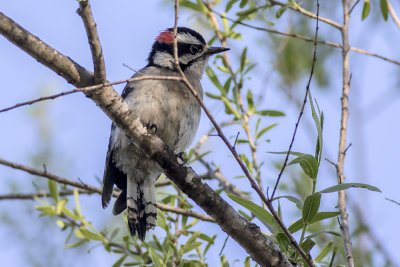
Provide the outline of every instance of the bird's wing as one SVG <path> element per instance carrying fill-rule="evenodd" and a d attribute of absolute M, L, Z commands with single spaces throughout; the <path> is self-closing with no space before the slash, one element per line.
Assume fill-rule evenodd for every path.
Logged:
<path fill-rule="evenodd" d="M 105 209 L 110 202 L 113 191 L 114 184 L 116 184 L 121 190 L 126 189 L 126 176 L 115 164 L 113 160 L 113 149 L 112 142 L 111 137 L 112 139 L 112 134 L 111 134 L 108 148 L 105 167 L 103 179 L 102 205 Z M 116 126 L 112 123 L 111 132 L 115 131 Z"/>

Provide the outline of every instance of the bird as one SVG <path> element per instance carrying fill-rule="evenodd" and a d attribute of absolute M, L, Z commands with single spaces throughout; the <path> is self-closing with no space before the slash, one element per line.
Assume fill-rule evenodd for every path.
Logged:
<path fill-rule="evenodd" d="M 102 204 L 104 210 L 109 205 L 115 185 L 120 191 L 112 210 L 113 214 L 117 215 L 127 209 L 127 218 L 129 230 L 132 236 L 138 236 L 141 241 L 145 240 L 146 232 L 156 226 L 157 211 L 155 189 L 155 183 L 162 172 L 159 166 L 153 161 L 144 155 L 142 151 L 131 142 L 124 132 L 112 123 L 103 179 Z M 199 102 L 181 81 L 172 80 L 148 79 L 128 82 L 121 95 L 135 115 L 140 118 L 141 122 L 147 127 L 148 131 L 156 135 L 182 159 L 183 152 L 188 148 L 194 138 L 198 128 L 201 114 L 201 107 Z M 204 38 L 195 30 L 185 27 L 177 27 L 177 42 L 179 66 L 190 83 L 202 99 L 203 91 L 200 80 L 210 57 L 215 54 L 229 50 L 229 48 L 221 47 L 211 47 L 207 45 Z M 181 76 L 174 63 L 174 38 L 173 27 L 160 32 L 153 43 L 152 48 L 147 60 L 148 64 L 134 74 L 132 78 L 144 76 Z"/>

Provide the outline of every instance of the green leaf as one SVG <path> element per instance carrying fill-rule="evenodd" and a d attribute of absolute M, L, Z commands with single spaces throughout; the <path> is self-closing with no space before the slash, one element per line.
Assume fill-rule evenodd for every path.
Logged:
<path fill-rule="evenodd" d="M 48 179 L 48 186 L 51 197 L 54 199 L 56 203 L 59 201 L 59 196 L 57 184 L 55 181 Z"/>
<path fill-rule="evenodd" d="M 253 113 L 255 110 L 254 104 L 253 97 L 252 93 L 250 89 L 248 89 L 246 98 L 247 98 L 248 111 L 250 115 L 253 114 Z"/>
<path fill-rule="evenodd" d="M 251 173 L 252 174 L 254 175 L 253 171 L 253 167 L 250 161 L 245 154 L 239 154 L 240 157 L 245 164 L 247 168 Z"/>
<path fill-rule="evenodd" d="M 287 252 L 291 245 L 289 238 L 285 234 L 281 232 L 282 233 L 278 233 L 276 236 L 277 241 L 280 247 L 281 248 L 286 252 Z"/>
<path fill-rule="evenodd" d="M 205 71 L 207 75 L 213 84 L 219 89 L 222 94 L 224 94 L 224 91 L 222 86 L 218 78 L 215 73 L 212 69 L 211 67 L 207 66 Z"/>
<path fill-rule="evenodd" d="M 292 151 L 290 151 L 290 155 L 300 156 L 305 154 L 303 154 L 303 153 Z M 286 154 L 289 152 L 285 151 L 281 151 L 283 152 L 269 152 L 267 153 L 274 154 Z"/>
<path fill-rule="evenodd" d="M 192 2 L 188 0 L 181 0 L 180 3 L 180 5 L 190 9 L 194 9 L 193 10 L 202 12 L 204 11 L 204 7 L 201 4 Z"/>
<path fill-rule="evenodd" d="M 238 12 L 235 14 L 239 17 L 243 17 L 243 18 L 247 17 L 252 14 L 257 12 L 260 9 L 256 7 L 252 7 L 254 8 L 250 8 L 246 10 Z"/>
<path fill-rule="evenodd" d="M 241 8 L 241 9 L 245 7 L 248 2 L 248 0 L 242 0 L 240 3 L 239 7 Z"/>
<path fill-rule="evenodd" d="M 169 228 L 165 219 L 165 217 L 164 212 L 163 212 L 159 210 L 158 212 L 157 210 L 157 226 L 159 226 L 167 232 L 169 232 Z"/>
<path fill-rule="evenodd" d="M 279 8 L 275 15 L 278 20 L 287 9 L 287 6 L 281 6 L 283 7 Z"/>
<path fill-rule="evenodd" d="M 305 199 L 302 214 L 302 218 L 304 222 L 308 224 L 316 215 L 318 211 L 320 205 L 321 193 L 318 192 L 311 195 L 310 195 Z"/>
<path fill-rule="evenodd" d="M 337 232 L 331 231 L 322 231 L 315 233 L 308 236 L 305 238 L 313 238 L 319 235 L 324 234 L 329 234 L 333 235 L 337 237 L 341 237 L 341 234 Z"/>
<path fill-rule="evenodd" d="M 369 190 L 371 191 L 380 192 L 382 191 L 378 188 L 374 186 L 362 183 L 345 183 L 343 184 L 339 184 L 325 189 L 320 191 L 320 193 L 328 193 L 335 192 L 343 190 L 345 190 L 352 187 L 359 188 L 364 188 Z"/>
<path fill-rule="evenodd" d="M 124 255 L 117 260 L 112 266 L 113 267 L 120 267 L 123 262 L 128 255 L 126 254 Z"/>
<path fill-rule="evenodd" d="M 364 3 L 362 13 L 362 20 L 364 20 L 369 15 L 370 11 L 370 2 L 369 0 L 365 0 Z"/>
<path fill-rule="evenodd" d="M 210 98 L 220 100 L 222 99 L 222 97 L 218 95 L 213 94 L 206 92 L 205 91 L 205 95 Z"/>
<path fill-rule="evenodd" d="M 321 262 L 328 254 L 330 251 L 333 245 L 333 244 L 332 240 L 331 242 L 327 243 L 318 255 L 314 258 L 314 262 L 317 263 Z"/>
<path fill-rule="evenodd" d="M 77 236 L 93 240 L 102 241 L 104 241 L 104 237 L 99 233 L 95 233 L 85 228 L 81 228 L 76 230 L 76 234 Z"/>
<path fill-rule="evenodd" d="M 230 0 L 227 4 L 225 10 L 225 12 L 227 12 L 232 8 L 233 4 L 237 2 L 239 0 Z"/>
<path fill-rule="evenodd" d="M 299 156 L 291 161 L 288 165 L 299 164 L 305 173 L 312 179 L 316 179 L 318 172 L 318 163 L 315 157 L 311 155 L 307 154 L 303 154 Z"/>
<path fill-rule="evenodd" d="M 272 199 L 272 201 L 275 200 L 282 198 L 285 198 L 290 201 L 296 204 L 296 207 L 300 209 L 300 211 L 303 207 L 303 201 L 295 197 L 291 196 L 278 196 L 280 197 L 276 197 Z"/>
<path fill-rule="evenodd" d="M 227 193 L 228 197 L 240 205 L 246 208 L 251 212 L 261 221 L 267 225 L 274 226 L 275 226 L 275 221 L 272 215 L 267 211 L 265 209 L 249 200 L 241 198 L 235 195 Z"/>
<path fill-rule="evenodd" d="M 247 256 L 244 262 L 244 266 L 246 267 L 250 267 L 251 266 L 250 263 L 250 256 Z"/>
<path fill-rule="evenodd" d="M 273 110 L 262 110 L 260 111 L 256 111 L 255 113 L 262 116 L 274 116 L 272 117 L 279 116 L 285 116 L 285 113 L 279 111 Z"/>
<path fill-rule="evenodd" d="M 385 199 L 394 203 L 398 205 L 400 205 L 400 202 L 398 202 L 394 200 L 387 198 L 385 198 Z"/>
<path fill-rule="evenodd" d="M 158 267 L 162 267 L 165 266 L 162 258 L 159 254 L 154 251 L 154 249 L 150 248 L 149 247 L 148 251 L 154 265 L 154 266 Z"/>
<path fill-rule="evenodd" d="M 327 219 L 340 215 L 340 212 L 320 212 L 315 215 L 315 217 L 308 223 L 311 224 Z M 294 233 L 300 230 L 304 227 L 304 224 L 303 219 L 300 219 L 296 221 L 289 226 L 288 229 L 291 233 Z"/>
<path fill-rule="evenodd" d="M 222 99 L 226 109 L 226 111 L 228 114 L 232 114 L 234 115 L 236 119 L 240 119 L 240 115 L 237 110 L 233 108 L 229 101 L 226 97 L 222 97 Z"/>
<path fill-rule="evenodd" d="M 308 97 L 309 97 L 309 101 L 312 113 L 312 117 L 313 117 L 316 128 L 317 128 L 318 138 L 316 146 L 316 153 L 315 157 L 317 158 L 320 153 L 323 144 L 322 141 L 322 127 L 321 122 L 323 120 L 323 116 L 321 121 L 320 120 L 315 110 L 312 97 L 311 94 L 311 92 L 309 92 Z"/>
<path fill-rule="evenodd" d="M 245 47 L 242 52 L 240 62 L 240 72 L 243 72 L 246 65 L 246 61 L 247 47 Z"/>
<path fill-rule="evenodd" d="M 382 14 L 382 18 L 383 17 L 386 22 L 388 18 L 388 5 L 387 0 L 380 0 L 380 9 Z"/>
<path fill-rule="evenodd" d="M 74 188 L 74 196 L 75 200 L 78 213 L 81 218 L 82 214 L 82 213 L 79 200 L 79 192 L 77 188 Z"/>
<path fill-rule="evenodd" d="M 88 241 L 86 239 L 82 239 L 84 240 L 81 240 L 77 242 L 72 244 L 65 247 L 65 249 L 73 248 L 81 245 L 86 242 Z"/>
<path fill-rule="evenodd" d="M 259 132 L 258 132 L 255 137 L 256 141 L 258 139 L 264 134 L 271 129 L 278 125 L 277 123 L 270 125 L 264 128 Z"/>
<path fill-rule="evenodd" d="M 304 252 L 308 254 L 315 245 L 315 242 L 314 241 L 310 239 L 306 239 L 305 241 L 300 244 L 300 246 L 304 251 Z"/>

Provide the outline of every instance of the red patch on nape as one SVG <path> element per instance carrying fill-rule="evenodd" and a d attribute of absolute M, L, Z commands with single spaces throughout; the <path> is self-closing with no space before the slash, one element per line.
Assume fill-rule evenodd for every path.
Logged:
<path fill-rule="evenodd" d="M 169 44 L 173 43 L 174 38 L 173 37 L 173 33 L 169 31 L 164 31 L 159 34 L 160 35 L 156 38 L 156 42 L 157 41 Z"/>

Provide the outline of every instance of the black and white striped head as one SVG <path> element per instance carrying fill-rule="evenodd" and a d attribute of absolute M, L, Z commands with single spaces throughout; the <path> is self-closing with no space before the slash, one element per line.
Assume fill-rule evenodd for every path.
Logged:
<path fill-rule="evenodd" d="M 201 77 L 209 57 L 214 54 L 229 50 L 228 48 L 214 47 L 208 47 L 203 37 L 197 32 L 189 28 L 183 27 L 178 27 L 177 32 L 178 59 L 183 72 L 192 74 Z M 156 66 L 173 70 L 174 66 L 173 43 L 174 39 L 173 34 L 173 28 L 169 28 L 158 35 L 150 53 L 148 60 L 150 66 Z"/>

